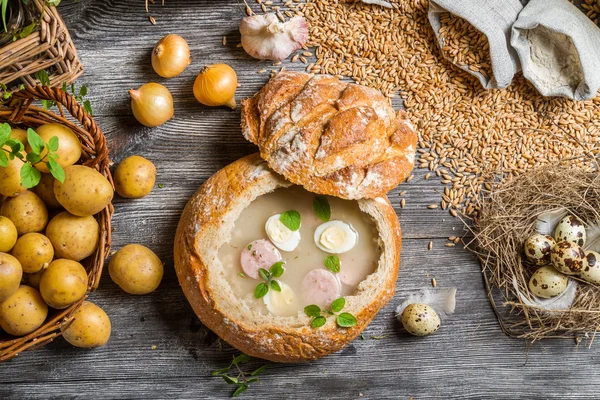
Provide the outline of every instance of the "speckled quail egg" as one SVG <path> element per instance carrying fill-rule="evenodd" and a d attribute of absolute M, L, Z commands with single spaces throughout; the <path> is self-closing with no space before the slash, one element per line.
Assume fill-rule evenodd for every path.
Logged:
<path fill-rule="evenodd" d="M 550 266 L 544 266 L 534 272 L 529 281 L 529 290 L 536 296 L 542 298 L 551 298 L 562 294 L 566 290 L 568 282 L 568 278 L 557 270 Z"/>
<path fill-rule="evenodd" d="M 573 242 L 567 241 L 560 241 L 551 249 L 551 263 L 558 271 L 568 275 L 578 274 L 583 268 L 585 254 L 582 248 Z"/>
<path fill-rule="evenodd" d="M 401 321 L 406 331 L 411 334 L 417 336 L 427 336 L 437 331 L 440 326 L 440 318 L 433 308 L 426 304 L 420 303 L 415 303 L 407 306 L 402 313 L 401 317 Z"/>
<path fill-rule="evenodd" d="M 580 277 L 588 282 L 595 284 L 600 285 L 600 254 L 596 252 L 592 251 L 585 251 L 585 257 L 584 261 L 583 268 L 580 274 Z"/>
<path fill-rule="evenodd" d="M 572 215 L 568 215 L 561 220 L 556 227 L 554 237 L 556 241 L 567 241 L 572 242 L 580 246 L 584 246 L 586 239 L 586 231 L 583 222 L 578 218 Z"/>
<path fill-rule="evenodd" d="M 550 255 L 552 247 L 556 244 L 555 240 L 550 236 L 536 233 L 527 238 L 524 245 L 524 253 L 528 261 L 538 266 L 550 264 Z"/>

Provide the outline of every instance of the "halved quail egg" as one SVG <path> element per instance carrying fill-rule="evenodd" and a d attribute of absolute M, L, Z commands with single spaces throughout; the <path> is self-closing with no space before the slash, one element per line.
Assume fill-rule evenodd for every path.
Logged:
<path fill-rule="evenodd" d="M 548 265 L 551 259 L 550 255 L 552 247 L 555 245 L 555 240 L 550 236 L 536 233 L 527 238 L 524 245 L 524 253 L 528 261 L 536 265 Z"/>
<path fill-rule="evenodd" d="M 298 312 L 297 298 L 293 290 L 286 284 L 280 281 L 277 281 L 282 291 L 277 291 L 270 288 L 266 295 L 262 298 L 269 312 L 274 315 L 279 316 L 295 316 Z"/>
<path fill-rule="evenodd" d="M 281 214 L 275 214 L 268 219 L 265 225 L 265 229 L 268 236 L 272 243 L 281 250 L 290 252 L 296 249 L 300 242 L 301 238 L 300 229 L 293 231 L 283 224 L 281 220 Z"/>
<path fill-rule="evenodd" d="M 572 215 L 568 215 L 561 220 L 556 227 L 554 237 L 556 241 L 567 241 L 572 242 L 580 246 L 584 246 L 586 239 L 586 231 L 583 222 L 578 218 Z"/>
<path fill-rule="evenodd" d="M 532 275 L 529 281 L 529 289 L 535 296 L 546 299 L 561 295 L 567 289 L 568 279 L 567 277 L 550 266 L 544 266 L 535 271 Z"/>
<path fill-rule="evenodd" d="M 574 243 L 569 241 L 560 241 L 551 249 L 551 263 L 558 271 L 568 275 L 578 274 L 582 270 L 585 257 L 585 253 L 581 247 Z"/>
<path fill-rule="evenodd" d="M 336 254 L 344 253 L 352 249 L 358 241 L 358 233 L 351 225 L 339 220 L 334 220 L 322 224 L 317 227 L 314 234 L 314 240 L 317 246 L 322 250 L 329 253 Z"/>
<path fill-rule="evenodd" d="M 588 282 L 598 285 L 600 284 L 600 254 L 594 251 L 586 251 L 585 256 L 583 268 L 580 274 L 580 277 Z"/>

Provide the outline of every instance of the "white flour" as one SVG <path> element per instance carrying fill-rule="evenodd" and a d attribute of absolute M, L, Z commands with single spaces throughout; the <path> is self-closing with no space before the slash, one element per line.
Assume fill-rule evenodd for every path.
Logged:
<path fill-rule="evenodd" d="M 529 43 L 530 53 L 530 58 L 528 68 L 530 75 L 529 79 L 534 82 L 542 94 L 546 94 L 560 87 L 566 87 L 574 91 L 584 79 L 583 71 L 578 52 L 571 38 L 564 34 L 553 31 L 540 25 L 535 28 L 527 31 L 525 36 Z"/>

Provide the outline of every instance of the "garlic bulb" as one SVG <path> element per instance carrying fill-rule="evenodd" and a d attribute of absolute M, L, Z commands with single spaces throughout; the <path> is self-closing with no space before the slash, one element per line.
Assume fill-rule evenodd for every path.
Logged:
<path fill-rule="evenodd" d="M 254 15 L 243 18 L 240 24 L 241 41 L 244 49 L 249 55 L 257 59 L 278 61 L 286 59 L 291 53 L 301 48 L 305 44 L 308 39 L 308 26 L 304 17 L 297 16 L 284 23 L 280 22 L 277 16 L 273 13 L 269 13 L 264 15 Z"/>

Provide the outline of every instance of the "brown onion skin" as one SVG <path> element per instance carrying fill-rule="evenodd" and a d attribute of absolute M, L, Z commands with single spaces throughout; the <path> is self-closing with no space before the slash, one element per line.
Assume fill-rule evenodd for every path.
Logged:
<path fill-rule="evenodd" d="M 174 113 L 173 99 L 168 89 L 164 86 L 157 83 L 151 82 L 143 85 L 138 89 L 129 91 L 132 100 L 131 105 L 134 116 L 140 123 L 148 127 L 155 127 L 163 124 L 173 117 Z"/>
<path fill-rule="evenodd" d="M 174 34 L 170 34 L 160 39 L 152 51 L 151 63 L 155 72 L 162 77 L 167 78 L 172 78 L 182 73 L 191 62 L 189 46 L 185 39 L 178 35 Z"/>
<path fill-rule="evenodd" d="M 235 97 L 235 93 L 238 85 L 237 75 L 234 69 L 230 66 L 226 64 L 213 64 L 202 68 L 194 83 L 193 92 L 195 97 L 201 104 L 212 107 L 222 106 L 226 106 L 234 110 L 237 108 Z"/>

